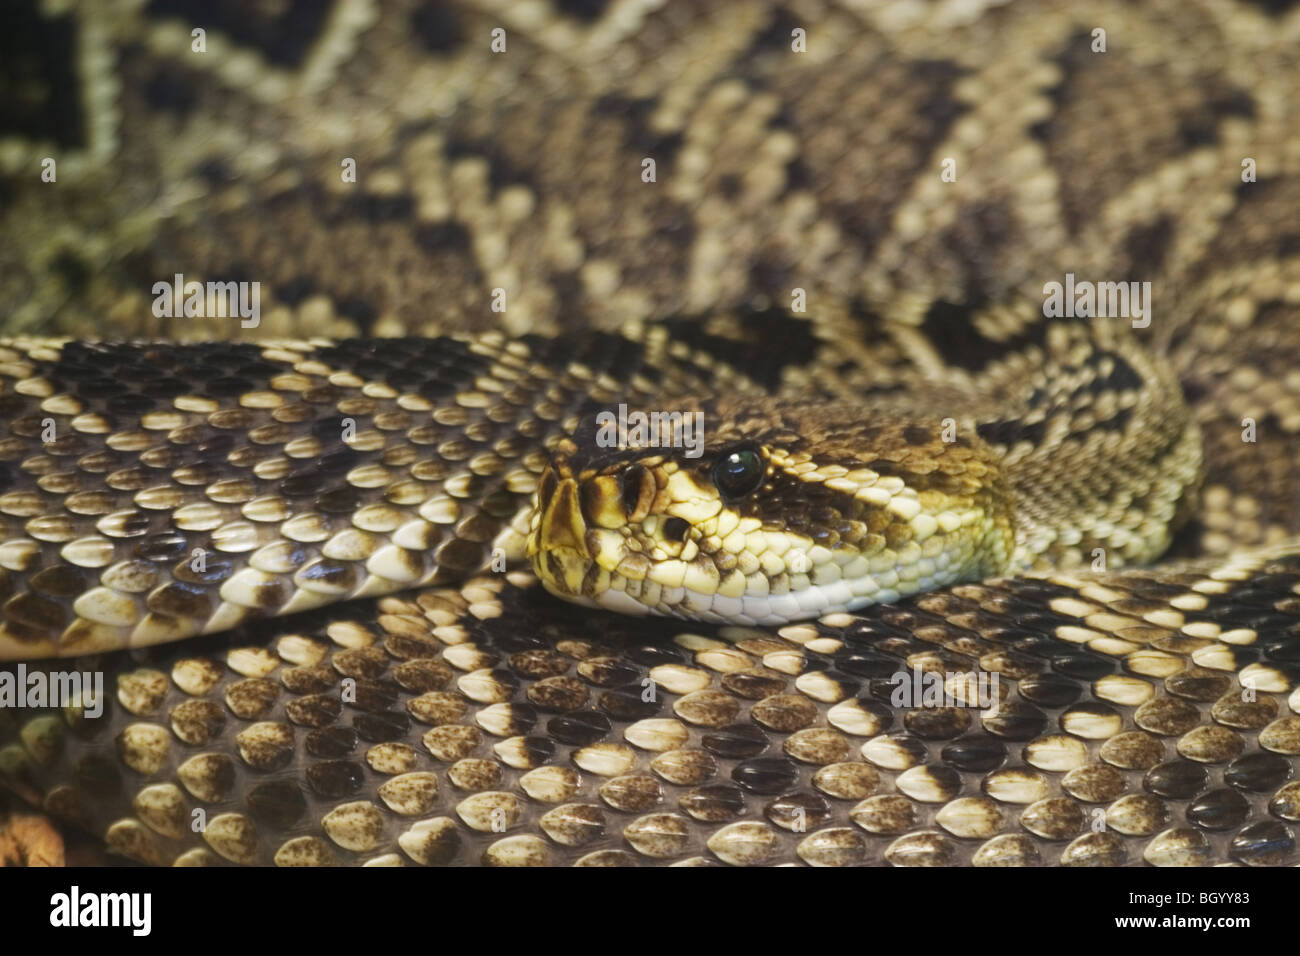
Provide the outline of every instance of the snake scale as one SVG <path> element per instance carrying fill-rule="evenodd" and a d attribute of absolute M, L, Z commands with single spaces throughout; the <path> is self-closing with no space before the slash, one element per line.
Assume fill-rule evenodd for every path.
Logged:
<path fill-rule="evenodd" d="M 14 797 L 126 859 L 162 865 L 749 865 L 1295 865 L 1300 804 L 1300 133 L 1300 6 L 1283 0 L 1131 2 L 541 0 L 258 2 L 20 0 L 6 12 L 0 117 L 0 678 L 102 672 L 104 708 L 0 706 L 0 778 Z M 258 321 L 156 309 L 151 289 L 173 279 L 260 283 Z M 1151 284 L 1141 315 L 1049 318 L 1045 286 L 1068 280 Z M 702 415 L 698 455 L 682 416 L 650 434 L 677 448 L 594 443 L 592 417 L 621 407 Z"/>

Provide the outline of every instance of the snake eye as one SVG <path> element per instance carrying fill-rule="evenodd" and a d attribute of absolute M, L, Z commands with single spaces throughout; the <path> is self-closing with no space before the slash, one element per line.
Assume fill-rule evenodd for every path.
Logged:
<path fill-rule="evenodd" d="M 723 454 L 714 464 L 711 475 L 714 484 L 725 497 L 733 499 L 744 497 L 758 488 L 766 474 L 766 464 L 762 456 L 753 448 L 743 447 Z"/>

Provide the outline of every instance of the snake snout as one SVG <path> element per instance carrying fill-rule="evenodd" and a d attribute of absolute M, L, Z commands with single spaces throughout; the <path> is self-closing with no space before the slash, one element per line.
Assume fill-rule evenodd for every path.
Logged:
<path fill-rule="evenodd" d="M 548 469 L 539 485 L 538 498 L 527 546 L 527 552 L 539 577 L 552 590 L 566 596 L 579 596 L 592 556 L 586 543 L 587 523 L 583 516 L 578 482 L 572 477 L 558 478 Z"/>
<path fill-rule="evenodd" d="M 571 478 L 566 478 L 559 482 L 554 493 L 542 508 L 540 537 L 543 547 L 549 550 L 571 549 L 586 558 L 590 557 L 585 541 L 587 527 L 580 507 L 577 481 Z"/>

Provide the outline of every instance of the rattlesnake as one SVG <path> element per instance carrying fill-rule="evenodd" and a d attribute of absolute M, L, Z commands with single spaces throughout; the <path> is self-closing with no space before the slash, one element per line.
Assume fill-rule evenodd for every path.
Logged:
<path fill-rule="evenodd" d="M 31 5 L 28 35 L 42 56 L 22 59 L 1 160 L 5 219 L 0 465 L 5 657 L 97 656 L 23 665 L 31 672 L 103 669 L 111 697 L 103 715 L 0 709 L 0 771 L 13 791 L 133 859 L 157 863 L 846 863 L 951 864 L 1295 863 L 1300 735 L 1296 376 L 1300 144 L 1289 123 L 1300 13 L 1277 4 L 469 4 L 449 8 L 339 1 L 326 7 L 242 4 L 189 23 L 186 3 Z M 527 554 L 551 590 L 597 601 L 604 533 L 641 521 L 640 556 L 687 546 L 778 532 L 782 517 L 811 564 L 761 566 L 769 541 L 732 541 L 691 597 L 651 604 L 699 622 L 582 611 L 542 593 Z M 707 438 L 698 470 L 679 450 L 593 451 L 582 415 L 619 406 L 702 412 Z M 266 306 L 256 329 L 229 318 L 157 315 L 147 291 L 179 273 L 188 279 L 261 281 Z M 1047 318 L 1046 284 L 1067 280 L 1152 283 L 1145 316 Z M 830 572 L 826 554 L 858 546 L 880 604 L 843 610 L 852 555 Z M 738 526 L 710 525 L 719 460 L 771 483 L 721 488 Z M 945 673 L 948 700 L 898 707 L 895 693 Z M 724 576 L 751 559 L 761 595 Z M 975 544 L 920 551 L 977 524 Z M 637 564 L 623 538 L 606 568 Z M 972 706 L 992 673 L 996 706 Z"/>

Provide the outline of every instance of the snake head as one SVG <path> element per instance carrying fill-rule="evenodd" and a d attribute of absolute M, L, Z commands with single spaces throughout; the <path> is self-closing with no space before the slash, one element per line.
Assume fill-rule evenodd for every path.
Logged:
<path fill-rule="evenodd" d="M 555 449 L 539 483 L 526 550 L 545 588 L 568 601 L 633 614 L 656 614 L 716 622 L 777 624 L 882 602 L 954 582 L 979 578 L 1006 569 L 1014 546 L 1010 501 L 993 452 L 975 436 L 944 441 L 939 423 L 868 418 L 860 407 L 747 398 L 678 404 L 671 412 L 619 412 L 623 442 L 611 441 L 610 418 L 585 417 Z"/>

